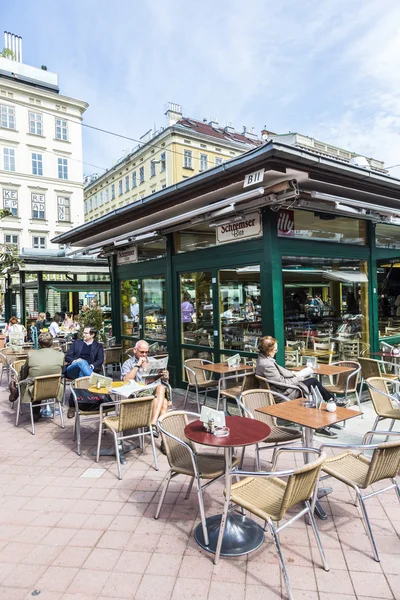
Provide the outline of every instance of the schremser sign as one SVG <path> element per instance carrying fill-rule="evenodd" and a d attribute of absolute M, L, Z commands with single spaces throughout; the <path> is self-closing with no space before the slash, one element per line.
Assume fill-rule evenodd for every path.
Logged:
<path fill-rule="evenodd" d="M 217 242 L 218 244 L 222 244 L 260 236 L 262 235 L 262 228 L 261 213 L 258 211 L 245 215 L 244 219 L 240 221 L 228 223 L 218 226 L 216 230 Z"/>

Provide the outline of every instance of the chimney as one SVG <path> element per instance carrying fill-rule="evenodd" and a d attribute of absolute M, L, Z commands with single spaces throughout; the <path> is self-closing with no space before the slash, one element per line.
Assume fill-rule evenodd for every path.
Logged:
<path fill-rule="evenodd" d="M 246 126 L 243 126 L 243 130 L 242 134 L 250 140 L 258 140 L 258 137 L 254 130 L 254 126 L 250 132 Z"/>
<path fill-rule="evenodd" d="M 4 49 L 6 52 L 6 57 L 17 62 L 22 62 L 22 37 L 16 35 L 9 32 L 4 31 Z"/>
<path fill-rule="evenodd" d="M 235 130 L 233 126 L 232 127 L 232 122 L 228 122 L 225 128 L 224 127 L 225 132 L 231 134 L 235 133 Z"/>
<path fill-rule="evenodd" d="M 209 121 L 209 125 L 215 129 L 217 129 L 219 128 L 219 124 L 216 118 L 217 117 L 211 117 L 211 120 Z"/>
<path fill-rule="evenodd" d="M 174 103 L 170 102 L 165 106 L 166 110 L 165 114 L 167 118 L 168 127 L 169 126 L 171 126 L 175 124 L 182 119 L 183 114 L 181 105 Z"/>

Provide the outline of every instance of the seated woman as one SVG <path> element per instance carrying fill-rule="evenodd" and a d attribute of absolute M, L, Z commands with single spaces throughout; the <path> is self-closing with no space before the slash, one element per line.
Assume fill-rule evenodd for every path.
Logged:
<path fill-rule="evenodd" d="M 316 378 L 307 376 L 303 377 L 277 364 L 275 358 L 278 348 L 277 340 L 270 336 L 266 336 L 260 339 L 259 350 L 259 354 L 256 366 L 256 374 L 268 379 L 270 383 L 271 390 L 285 395 L 290 401 L 301 396 L 301 391 L 308 395 L 311 391 L 312 386 L 318 388 L 325 402 L 332 399 L 337 400 Z M 338 437 L 327 428 L 316 430 L 315 434 L 331 438 Z M 281 385 L 273 387 L 273 380 L 282 385 L 286 383 L 290 386 L 298 386 L 299 389 L 293 389 L 290 387 L 285 391 Z"/>

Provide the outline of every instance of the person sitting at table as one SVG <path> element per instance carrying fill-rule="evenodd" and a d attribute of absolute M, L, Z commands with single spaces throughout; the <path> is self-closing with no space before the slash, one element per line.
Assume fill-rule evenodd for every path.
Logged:
<path fill-rule="evenodd" d="M 62 373 L 64 362 L 64 354 L 52 348 L 53 340 L 51 333 L 46 332 L 40 334 L 38 340 L 39 349 L 30 351 L 24 364 L 21 369 L 21 381 L 28 378 L 34 378 L 39 376 L 52 375 L 57 375 Z M 21 384 L 21 402 L 26 403 L 31 401 L 34 384 L 32 380 Z M 33 417 L 36 423 L 41 417 L 41 406 L 33 406 Z M 61 402 L 63 394 L 63 386 L 60 385 L 58 398 Z"/>
<path fill-rule="evenodd" d="M 19 323 L 17 316 L 12 316 L 10 319 L 5 331 L 6 338 L 6 342 L 8 342 L 19 345 L 25 341 L 26 331 L 25 327 Z"/>
<path fill-rule="evenodd" d="M 36 328 L 38 332 L 39 335 L 44 327 L 45 327 L 46 313 L 42 312 L 41 311 L 37 320 L 34 325 Z"/>
<path fill-rule="evenodd" d="M 278 344 L 276 339 L 271 336 L 266 336 L 261 338 L 259 345 L 259 353 L 256 365 L 256 374 L 267 379 L 270 385 L 271 390 L 287 396 L 288 400 L 292 400 L 301 397 L 302 390 L 307 396 L 311 393 L 311 388 L 318 388 L 324 401 L 326 402 L 332 399 L 338 404 L 340 403 L 315 377 L 303 376 L 299 373 L 295 373 L 279 365 L 274 358 L 278 350 Z M 316 434 L 326 437 L 333 438 L 337 436 L 327 428 L 316 430 Z M 273 386 L 274 381 L 280 384 L 296 385 L 299 389 L 293 389 L 289 386 L 285 391 L 281 385 Z M 277 404 L 283 400 L 276 398 Z"/>
<path fill-rule="evenodd" d="M 74 325 L 74 321 L 72 319 L 72 313 L 67 313 L 64 320 L 62 324 L 62 327 L 66 330 L 70 330 L 72 329 Z"/>
<path fill-rule="evenodd" d="M 123 363 L 121 373 L 124 382 L 128 382 L 133 380 L 139 383 L 143 381 L 144 368 L 148 362 L 149 346 L 147 342 L 143 340 L 139 340 L 134 347 L 134 356 Z M 147 388 L 138 394 L 141 395 L 155 395 L 152 412 L 151 422 L 154 429 L 156 429 L 158 417 L 168 411 L 168 400 L 166 392 L 166 388 L 162 383 L 152 388 Z M 169 379 L 169 372 L 165 369 L 161 374 L 161 381 L 167 382 Z"/>
<path fill-rule="evenodd" d="M 61 316 L 57 313 L 56 313 L 50 325 L 49 330 L 49 331 L 53 337 L 54 338 L 55 338 L 61 333 L 61 329 L 59 325 L 61 321 Z"/>

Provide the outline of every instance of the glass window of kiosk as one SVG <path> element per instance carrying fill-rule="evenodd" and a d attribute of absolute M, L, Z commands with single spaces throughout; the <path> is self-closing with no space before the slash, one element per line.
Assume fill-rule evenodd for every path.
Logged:
<path fill-rule="evenodd" d="M 121 281 L 121 295 L 122 335 L 127 336 L 131 336 L 139 338 L 139 316 L 140 312 L 139 297 L 139 288 L 138 279 L 128 280 Z"/>
<path fill-rule="evenodd" d="M 216 232 L 215 228 L 210 228 L 209 223 L 203 224 L 202 223 L 185 228 L 174 234 L 174 239 L 175 251 L 177 254 L 187 252 L 208 248 L 216 245 Z"/>
<path fill-rule="evenodd" d="M 260 270 L 259 265 L 255 265 L 242 268 L 219 270 L 219 297 L 220 331 L 221 348 L 236 351 L 257 352 L 258 340 L 262 334 L 261 309 Z"/>
<path fill-rule="evenodd" d="M 361 351 L 369 349 L 368 311 L 369 307 L 367 267 L 367 262 L 349 259 L 343 259 L 304 257 L 283 257 L 283 268 L 285 351 L 286 366 L 298 366 L 307 355 L 317 356 L 317 362 L 328 363 L 340 360 L 357 360 Z"/>
<path fill-rule="evenodd" d="M 183 344 L 189 344 L 213 347 L 213 312 L 212 289 L 212 279 L 211 272 L 197 272 L 180 274 L 180 301 L 181 339 Z"/>
<path fill-rule="evenodd" d="M 158 341 L 161 340 L 166 340 L 166 295 L 165 280 L 164 276 L 159 276 L 142 280 L 143 296 L 143 300 L 144 338 L 150 342 L 150 340 Z"/>
<path fill-rule="evenodd" d="M 325 241 L 333 243 L 341 243 L 362 245 L 366 245 L 366 222 L 361 220 L 328 214 L 320 212 L 316 212 L 301 210 L 290 210 L 279 210 L 278 217 L 278 236 L 316 241 Z"/>

